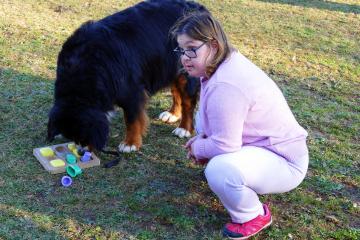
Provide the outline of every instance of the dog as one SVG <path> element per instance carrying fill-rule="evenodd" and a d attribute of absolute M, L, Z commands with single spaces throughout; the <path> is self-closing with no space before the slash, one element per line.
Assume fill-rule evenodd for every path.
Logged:
<path fill-rule="evenodd" d="M 148 117 L 146 113 L 146 105 L 149 98 L 163 88 L 170 86 L 173 99 L 173 103 L 171 109 L 160 114 L 160 119 L 165 122 L 174 122 L 181 119 L 179 127 L 172 132 L 181 137 L 190 137 L 193 127 L 193 114 L 197 99 L 198 80 L 187 76 L 181 70 L 179 58 L 173 50 L 177 45 L 176 41 L 169 36 L 169 31 L 176 21 L 187 12 L 196 11 L 208 11 L 204 6 L 197 3 L 183 0 L 148 0 L 140 3 L 97 21 L 88 21 L 81 26 L 65 41 L 58 56 L 54 96 L 54 103 L 49 113 L 48 128 L 48 140 L 52 141 L 56 135 L 60 134 L 82 146 L 86 146 L 92 150 L 101 150 L 106 146 L 109 135 L 109 114 L 117 106 L 123 109 L 126 128 L 125 139 L 119 144 L 119 151 L 124 152 L 137 151 L 142 145 L 142 138 L 146 133 L 148 125 Z"/>

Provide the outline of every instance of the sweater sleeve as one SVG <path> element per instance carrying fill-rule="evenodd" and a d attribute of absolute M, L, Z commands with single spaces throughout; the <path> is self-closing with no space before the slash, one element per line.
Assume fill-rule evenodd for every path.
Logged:
<path fill-rule="evenodd" d="M 197 159 L 210 159 L 217 155 L 227 153 L 234 152 L 240 150 L 242 146 L 242 138 L 244 122 L 250 107 L 250 102 L 246 96 L 237 88 L 229 84 L 223 83 L 218 83 L 207 90 L 204 104 L 203 105 L 211 134 L 205 138 L 200 138 L 193 142 L 191 147 L 194 155 Z"/>

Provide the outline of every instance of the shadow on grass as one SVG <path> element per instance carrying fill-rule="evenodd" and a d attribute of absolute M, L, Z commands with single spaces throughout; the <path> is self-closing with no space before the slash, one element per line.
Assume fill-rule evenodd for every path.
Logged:
<path fill-rule="evenodd" d="M 273 3 L 286 4 L 296 6 L 300 6 L 308 8 L 313 8 L 326 10 L 342 12 L 347 13 L 352 13 L 359 14 L 360 12 L 360 5 L 341 3 L 337 3 L 328 1 L 320 0 L 258 0 L 256 1 Z"/>
<path fill-rule="evenodd" d="M 29 74 L 17 72 L 11 69 L 0 68 L 0 122 L 0 146 L 6 143 L 8 147 L 3 146 L 2 152 L 11 150 L 15 145 L 18 146 L 24 141 L 29 140 L 30 135 L 39 133 L 39 130 L 44 131 L 45 124 L 46 126 L 48 113 L 52 103 L 53 80 Z M 44 133 L 42 133 L 44 137 L 41 141 L 38 134 L 35 141 L 44 143 L 45 137 Z"/>

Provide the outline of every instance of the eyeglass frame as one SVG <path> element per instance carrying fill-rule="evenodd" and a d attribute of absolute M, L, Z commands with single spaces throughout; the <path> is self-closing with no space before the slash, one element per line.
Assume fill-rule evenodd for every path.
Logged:
<path fill-rule="evenodd" d="M 207 43 L 208 42 L 203 42 L 201 45 L 195 48 L 187 49 L 185 50 L 179 47 L 177 47 L 172 51 L 177 53 L 181 56 L 185 55 L 186 56 L 191 59 L 196 58 L 197 56 L 197 55 L 196 51 L 200 49 L 201 47 Z M 193 57 L 190 56 L 185 53 L 187 52 L 193 52 L 195 56 Z"/>

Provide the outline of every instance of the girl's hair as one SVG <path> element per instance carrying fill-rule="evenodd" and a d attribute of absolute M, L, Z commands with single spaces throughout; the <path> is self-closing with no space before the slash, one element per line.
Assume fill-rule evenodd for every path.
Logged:
<path fill-rule="evenodd" d="M 207 77 L 211 77 L 211 75 L 215 72 L 217 68 L 230 54 L 234 49 L 228 41 L 226 36 L 220 23 L 208 12 L 191 12 L 186 14 L 176 22 L 170 31 L 171 36 L 176 39 L 178 35 L 185 34 L 193 39 L 211 43 L 211 41 L 216 41 L 218 45 L 218 50 L 211 62 L 206 67 L 206 73 Z"/>

